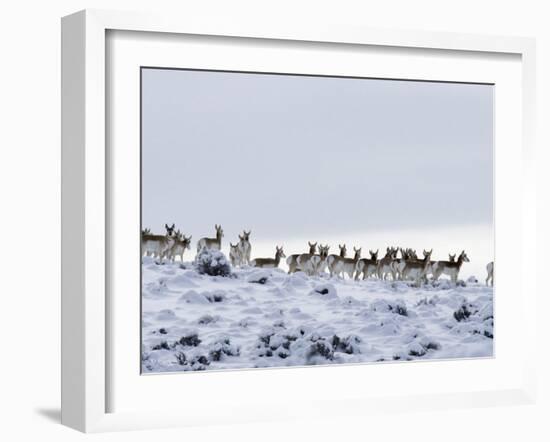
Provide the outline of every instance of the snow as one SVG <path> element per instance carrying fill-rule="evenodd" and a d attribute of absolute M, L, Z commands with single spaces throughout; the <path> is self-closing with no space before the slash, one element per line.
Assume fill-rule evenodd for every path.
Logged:
<path fill-rule="evenodd" d="M 229 276 L 212 276 L 197 273 L 193 263 L 156 265 L 151 258 L 144 258 L 142 266 L 142 366 L 144 372 L 168 372 L 371 362 L 480 357 L 491 357 L 493 353 L 493 289 L 470 279 L 455 285 L 442 278 L 435 286 L 429 284 L 417 289 L 402 281 L 382 281 L 375 279 L 360 281 L 332 278 L 327 275 L 312 278 L 300 272 L 290 275 L 279 269 L 232 268 Z"/>

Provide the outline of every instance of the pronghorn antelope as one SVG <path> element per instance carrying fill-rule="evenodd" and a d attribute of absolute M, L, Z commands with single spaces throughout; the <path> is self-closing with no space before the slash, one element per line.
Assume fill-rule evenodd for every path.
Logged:
<path fill-rule="evenodd" d="M 313 261 L 313 257 L 320 256 L 315 253 L 315 249 L 313 251 L 314 253 L 309 253 L 300 254 L 296 259 L 296 267 L 310 276 L 313 276 L 315 273 L 315 266 Z M 310 252 L 312 251 L 312 248 L 310 246 Z"/>
<path fill-rule="evenodd" d="M 354 248 L 354 258 L 345 258 L 341 259 L 337 265 L 341 268 L 341 272 L 343 277 L 347 274 L 350 279 L 352 279 L 356 269 L 356 266 L 361 256 L 361 248 Z"/>
<path fill-rule="evenodd" d="M 327 257 L 327 264 L 331 278 L 336 274 L 336 277 L 340 275 L 341 270 L 339 266 L 340 261 L 346 257 L 347 253 L 347 249 L 345 244 L 341 245 L 339 244 L 338 246 L 340 250 L 340 255 L 332 254 Z"/>
<path fill-rule="evenodd" d="M 408 259 L 418 259 L 417 253 L 416 250 L 415 250 L 411 248 L 405 248 L 407 249 L 400 248 L 399 251 L 400 251 L 403 258 Z"/>
<path fill-rule="evenodd" d="M 392 265 L 394 270 L 396 279 L 402 279 L 402 273 L 406 264 L 407 260 L 416 259 L 416 252 L 409 248 L 406 249 L 400 248 L 398 249 L 401 254 L 401 258 L 394 258 Z"/>
<path fill-rule="evenodd" d="M 201 251 L 204 248 L 221 250 L 221 240 L 223 236 L 223 231 L 221 225 L 215 225 L 216 233 L 216 238 L 211 238 L 205 237 L 200 239 L 197 244 L 197 253 Z"/>
<path fill-rule="evenodd" d="M 420 288 L 421 280 L 426 278 L 426 274 L 431 266 L 430 260 L 433 249 L 428 252 L 424 251 L 424 259 L 420 260 L 406 260 L 405 265 L 401 273 L 402 279 L 405 280 L 409 278 L 414 279 L 418 287 Z"/>
<path fill-rule="evenodd" d="M 370 276 L 376 274 L 377 267 L 378 263 L 378 250 L 375 252 L 369 249 L 370 258 L 364 258 L 360 259 L 357 263 L 356 268 L 355 280 L 358 280 L 362 272 L 364 280 Z"/>
<path fill-rule="evenodd" d="M 141 243 L 142 256 L 155 256 L 159 258 L 159 262 L 162 263 L 164 255 L 171 249 L 175 242 L 175 237 L 174 232 L 175 226 L 174 224 L 170 227 L 165 223 L 166 235 L 142 234 Z"/>
<path fill-rule="evenodd" d="M 432 255 L 433 249 L 429 252 L 423 249 L 423 259 L 418 258 L 416 251 L 410 248 L 406 249 L 400 249 L 401 253 L 401 258 L 394 261 L 394 268 L 396 275 L 397 279 L 405 280 L 409 275 L 405 276 L 404 272 L 409 262 L 420 262 L 425 263 L 429 258 L 427 257 Z M 430 260 L 427 269 L 423 277 L 427 282 L 427 275 L 433 273 L 432 267 L 435 262 Z"/>
<path fill-rule="evenodd" d="M 306 266 L 310 269 L 312 275 L 319 275 L 325 272 L 326 267 L 326 263 L 330 246 L 328 245 L 324 246 L 320 244 L 318 245 L 319 254 L 315 254 L 311 257 Z"/>
<path fill-rule="evenodd" d="M 241 264 L 241 256 L 238 243 L 234 245 L 230 242 L 230 253 L 229 253 L 231 264 L 234 268 L 235 267 Z"/>
<path fill-rule="evenodd" d="M 174 243 L 170 249 L 166 252 L 169 258 L 173 263 L 175 261 L 175 257 L 178 256 L 180 257 L 180 261 L 183 262 L 183 257 L 185 250 L 190 250 L 191 240 L 192 236 L 187 237 L 178 230 L 175 235 Z"/>
<path fill-rule="evenodd" d="M 146 228 L 141 230 L 141 237 L 142 241 L 145 236 L 151 235 L 151 231 L 150 228 Z M 154 256 L 152 252 L 148 252 L 146 251 L 143 253 L 143 249 L 141 254 L 145 254 L 147 256 Z"/>
<path fill-rule="evenodd" d="M 328 253 L 330 247 L 319 244 L 318 248 L 319 254 L 312 253 L 302 254 L 297 257 L 297 265 L 300 270 L 304 272 L 310 276 L 314 276 L 324 271 L 326 265 L 326 261 Z"/>
<path fill-rule="evenodd" d="M 240 240 L 238 244 L 239 251 L 240 255 L 240 265 L 250 264 L 251 245 L 249 241 L 249 238 L 251 231 L 247 232 L 243 230 L 243 235 L 239 235 Z"/>
<path fill-rule="evenodd" d="M 457 281 L 459 272 L 464 261 L 465 263 L 470 261 L 465 251 L 462 251 L 458 258 L 456 262 L 444 261 L 438 261 L 433 264 L 433 278 L 435 282 L 441 274 L 445 274 L 450 276 L 452 282 L 456 283 Z"/>
<path fill-rule="evenodd" d="M 286 256 L 283 251 L 283 247 L 276 246 L 275 258 L 259 258 L 253 259 L 250 263 L 251 266 L 261 268 L 278 268 L 281 258 L 285 258 Z"/>
<path fill-rule="evenodd" d="M 428 265 L 426 269 L 426 272 L 423 279 L 424 279 L 427 284 L 428 280 L 428 275 L 433 275 L 434 266 L 436 262 L 431 260 L 431 257 L 433 250 L 432 248 L 429 253 L 425 250 L 423 250 L 424 259 L 423 260 L 424 262 L 429 261 Z M 454 257 L 452 261 L 451 259 L 450 262 L 454 262 Z"/>
<path fill-rule="evenodd" d="M 288 257 L 286 261 L 289 268 L 288 272 L 289 274 L 294 273 L 297 271 L 301 270 L 298 266 L 297 260 L 300 255 L 301 254 L 293 254 Z M 317 246 L 317 242 L 313 243 L 312 243 L 308 241 L 309 249 L 309 254 L 313 256 L 316 252 Z"/>
<path fill-rule="evenodd" d="M 486 267 L 487 271 L 486 285 L 488 286 L 490 280 L 490 285 L 493 286 L 494 265 L 494 264 L 493 260 L 492 262 L 488 263 Z"/>
<path fill-rule="evenodd" d="M 396 258 L 398 249 L 393 247 L 387 247 L 386 254 L 383 258 L 379 260 L 377 268 L 377 272 L 379 279 L 386 280 L 387 275 L 391 274 L 394 281 L 396 278 L 396 268 L 394 261 Z"/>

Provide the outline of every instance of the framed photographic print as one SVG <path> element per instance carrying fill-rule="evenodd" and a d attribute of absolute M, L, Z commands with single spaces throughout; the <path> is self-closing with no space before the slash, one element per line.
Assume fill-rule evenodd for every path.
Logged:
<path fill-rule="evenodd" d="M 141 182 L 142 252 L 142 373 L 187 371 L 493 356 L 493 121 L 494 85 L 256 72 L 241 72 L 145 67 L 141 69 Z"/>
<path fill-rule="evenodd" d="M 525 278 L 525 257 L 535 248 L 533 154 L 534 43 L 530 39 L 341 28 L 275 28 L 234 23 L 221 28 L 202 22 L 101 11 L 84 11 L 63 19 L 63 423 L 84 431 L 266 420 L 274 418 L 361 414 L 383 407 L 387 412 L 425 407 L 457 407 L 530 402 L 534 379 L 529 359 L 534 347 L 534 325 L 523 314 L 536 297 L 535 280 Z"/>

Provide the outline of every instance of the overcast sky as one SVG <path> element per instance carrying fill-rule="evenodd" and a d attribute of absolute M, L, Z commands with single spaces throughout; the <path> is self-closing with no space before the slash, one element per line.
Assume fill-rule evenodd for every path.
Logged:
<path fill-rule="evenodd" d="M 229 240 L 244 228 L 253 230 L 257 239 L 291 239 L 359 232 L 363 235 L 375 235 L 378 230 L 429 229 L 444 230 L 445 226 L 465 227 L 471 225 L 493 227 L 493 86 L 483 85 L 255 74 L 144 69 L 142 79 L 142 225 L 160 233 L 165 222 L 173 223 L 195 238 L 213 234 L 214 223 L 221 223 Z"/>

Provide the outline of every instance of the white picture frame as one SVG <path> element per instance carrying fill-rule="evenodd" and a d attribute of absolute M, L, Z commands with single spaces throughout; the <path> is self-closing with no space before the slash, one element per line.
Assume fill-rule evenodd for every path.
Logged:
<path fill-rule="evenodd" d="M 208 424 L 214 417 L 198 407 L 194 414 L 173 410 L 111 411 L 108 397 L 113 386 L 108 375 L 112 357 L 106 331 L 112 319 L 107 294 L 109 284 L 107 248 L 112 231 L 107 228 L 111 210 L 107 169 L 108 165 L 106 124 L 108 84 L 106 78 L 107 49 L 106 36 L 109 31 L 135 31 L 185 35 L 216 36 L 229 38 L 269 39 L 275 41 L 349 45 L 368 45 L 382 48 L 427 49 L 475 53 L 479 58 L 489 53 L 520 56 L 521 70 L 521 134 L 521 223 L 518 231 L 521 259 L 518 282 L 521 294 L 519 304 L 524 308 L 537 302 L 536 279 L 523 277 L 528 271 L 526 256 L 536 254 L 534 148 L 535 49 L 534 40 L 526 38 L 348 28 L 344 26 L 316 26 L 308 24 L 298 28 L 280 24 L 235 22 L 222 24 L 186 18 L 94 10 L 86 10 L 63 18 L 62 25 L 62 350 L 62 424 L 87 432 Z M 363 414 L 382 409 L 389 412 L 418 408 L 426 409 L 497 405 L 505 403 L 532 403 L 534 399 L 536 363 L 534 359 L 536 323 L 520 319 L 525 346 L 520 356 L 521 375 L 508 385 L 486 389 L 478 387 L 458 393 L 438 392 L 370 397 L 360 392 L 357 396 L 335 395 L 324 400 L 312 398 L 309 407 L 276 404 L 254 407 L 252 392 L 229 413 L 216 415 L 216 422 L 246 422 L 297 417 L 327 416 L 337 414 Z M 215 383 L 224 383 L 224 377 L 247 382 L 250 372 L 216 374 Z M 343 370 L 355 377 L 363 367 L 330 367 L 331 372 Z M 422 371 L 422 364 L 398 369 Z M 164 376 L 164 383 L 177 382 L 175 376 Z M 294 369 L 280 371 L 291 377 Z M 250 383 L 261 382 L 265 372 Z"/>

